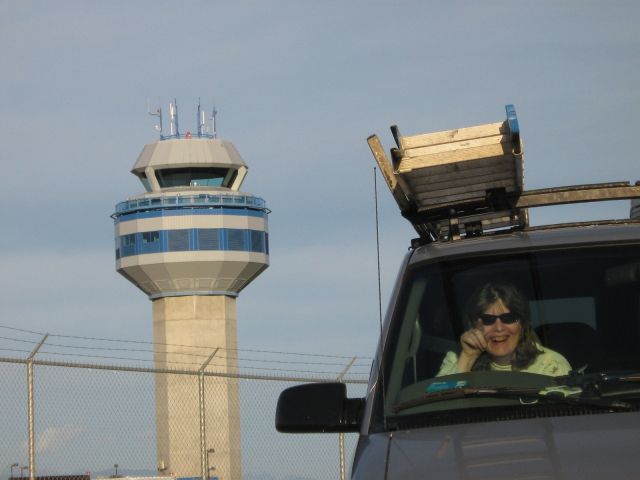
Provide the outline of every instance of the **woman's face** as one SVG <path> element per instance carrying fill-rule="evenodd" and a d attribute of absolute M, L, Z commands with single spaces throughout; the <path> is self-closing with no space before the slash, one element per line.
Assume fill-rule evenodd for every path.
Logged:
<path fill-rule="evenodd" d="M 483 334 L 487 342 L 487 352 L 495 363 L 502 365 L 510 364 L 512 360 L 521 335 L 522 326 L 520 320 L 513 323 L 503 323 L 502 318 L 498 318 L 490 325 L 485 325 L 481 319 L 477 319 L 477 327 Z M 483 313 L 489 315 L 498 316 L 511 312 L 500 299 L 488 306 Z M 489 316 L 484 318 L 490 319 Z"/>

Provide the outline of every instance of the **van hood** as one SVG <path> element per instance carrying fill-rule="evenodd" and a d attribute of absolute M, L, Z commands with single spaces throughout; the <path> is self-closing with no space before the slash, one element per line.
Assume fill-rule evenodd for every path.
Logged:
<path fill-rule="evenodd" d="M 388 454 L 388 480 L 435 479 L 547 479 L 551 480 L 616 479 L 637 479 L 640 471 L 640 413 L 608 413 L 604 414 L 467 424 L 396 432 L 390 435 L 391 443 L 386 445 Z"/>

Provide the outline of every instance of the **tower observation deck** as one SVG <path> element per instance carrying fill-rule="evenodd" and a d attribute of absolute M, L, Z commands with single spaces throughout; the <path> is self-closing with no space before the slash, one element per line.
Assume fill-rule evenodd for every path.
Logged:
<path fill-rule="evenodd" d="M 237 295 L 239 291 L 268 266 L 267 208 L 263 199 L 238 191 L 247 173 L 248 168 L 231 142 L 214 138 L 196 137 L 187 134 L 145 146 L 132 170 L 147 191 L 118 204 L 114 215 L 116 242 L 116 269 L 153 299 L 170 296 L 199 295 Z"/>
<path fill-rule="evenodd" d="M 116 270 L 152 299 L 155 366 L 160 369 L 171 369 L 180 364 L 211 361 L 210 366 L 220 373 L 234 373 L 235 369 L 227 358 L 237 356 L 236 301 L 239 292 L 269 265 L 267 209 L 264 199 L 239 190 L 247 173 L 247 166 L 232 143 L 217 138 L 213 111 L 213 129 L 209 129 L 199 106 L 197 133 L 179 133 L 176 101 L 170 103 L 170 135 L 162 134 L 162 111 L 158 109 L 160 140 L 144 147 L 131 171 L 143 184 L 145 192 L 117 204 L 113 216 L 115 231 Z M 207 390 L 206 415 L 206 448 L 213 454 L 202 462 L 198 398 L 185 398 L 185 383 L 193 380 L 180 375 L 157 374 L 156 379 L 156 432 L 159 469 L 179 477 L 218 476 L 225 479 L 241 479 L 238 381 L 217 378 Z"/>

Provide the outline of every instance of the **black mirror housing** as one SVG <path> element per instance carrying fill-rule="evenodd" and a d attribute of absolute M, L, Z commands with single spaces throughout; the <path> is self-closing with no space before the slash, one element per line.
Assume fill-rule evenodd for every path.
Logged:
<path fill-rule="evenodd" d="M 279 432 L 288 433 L 352 432 L 358 432 L 364 404 L 364 398 L 347 399 L 346 384 L 335 382 L 337 383 L 316 383 L 300 385 L 288 388 L 281 393 L 277 405 L 275 423 L 276 428 Z"/>

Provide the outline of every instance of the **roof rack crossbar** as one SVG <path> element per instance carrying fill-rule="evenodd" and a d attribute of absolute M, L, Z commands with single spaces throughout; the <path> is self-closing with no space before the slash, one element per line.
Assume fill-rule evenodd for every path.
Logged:
<path fill-rule="evenodd" d="M 617 182 L 613 183 L 587 184 L 526 191 L 521 194 L 516 203 L 516 208 L 526 208 L 546 206 L 576 203 L 618 200 L 640 198 L 640 184 L 631 185 L 630 182 Z"/>

